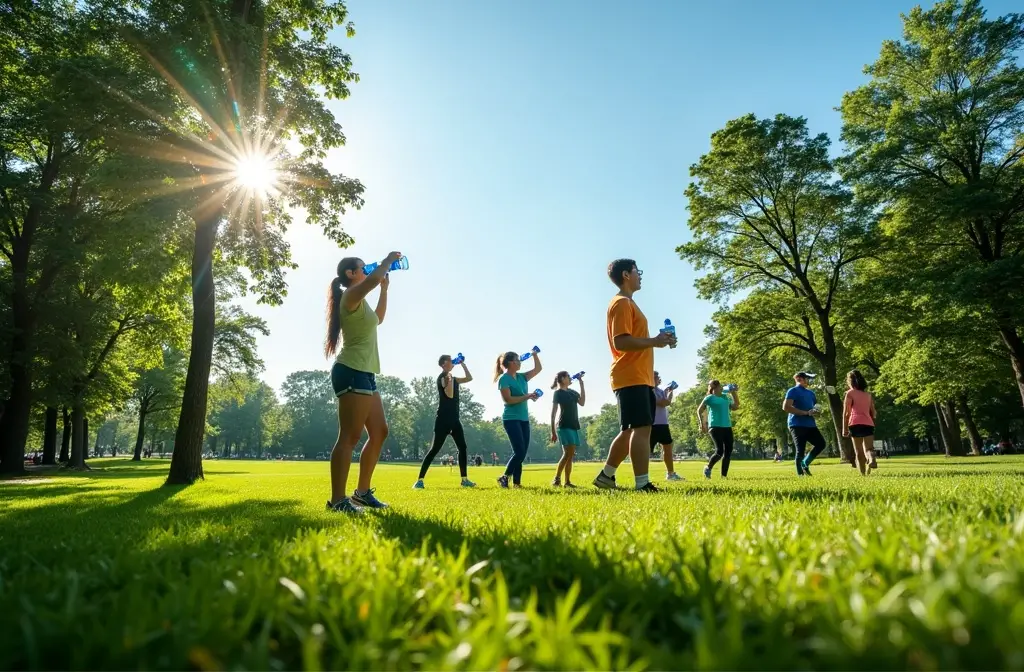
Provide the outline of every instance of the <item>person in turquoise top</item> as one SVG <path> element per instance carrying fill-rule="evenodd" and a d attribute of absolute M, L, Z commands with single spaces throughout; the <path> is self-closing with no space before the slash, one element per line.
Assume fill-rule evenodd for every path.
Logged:
<path fill-rule="evenodd" d="M 377 390 L 375 377 L 380 371 L 377 329 L 386 316 L 389 281 L 387 271 L 393 262 L 402 257 L 401 252 L 391 252 L 369 276 L 365 272 L 363 259 L 348 256 L 339 262 L 336 276 L 331 282 L 328 295 L 327 328 L 324 351 L 326 357 L 336 356 L 331 372 L 332 387 L 337 398 L 339 427 L 338 437 L 331 453 L 331 499 L 326 503 L 329 510 L 346 513 L 358 513 L 363 507 L 384 508 L 388 506 L 375 497 L 371 481 L 388 429 L 381 398 Z M 358 484 L 351 497 L 346 496 L 347 484 L 354 449 L 365 427 L 368 437 L 361 452 Z M 375 309 L 371 309 L 365 297 L 379 285 L 380 292 Z"/>
<path fill-rule="evenodd" d="M 731 390 L 731 398 L 724 395 L 721 383 L 717 380 L 711 380 L 708 385 L 708 393 L 698 407 L 697 412 L 701 431 L 710 434 L 716 449 L 704 470 L 704 477 L 710 480 L 713 466 L 721 460 L 721 477 L 727 477 L 733 448 L 733 433 L 730 412 L 739 408 L 738 387 L 734 385 Z"/>
<path fill-rule="evenodd" d="M 521 365 L 520 354 L 509 351 L 497 357 L 494 379 L 497 383 L 505 405 L 502 417 L 504 427 L 512 449 L 512 454 L 506 466 L 505 472 L 497 479 L 500 487 L 508 489 L 510 477 L 515 487 L 521 487 L 522 467 L 530 444 L 530 430 L 528 400 L 537 400 L 537 394 L 528 391 L 528 382 L 541 372 L 542 365 L 537 352 L 531 353 L 533 364 L 532 370 L 524 374 L 519 372 Z"/>

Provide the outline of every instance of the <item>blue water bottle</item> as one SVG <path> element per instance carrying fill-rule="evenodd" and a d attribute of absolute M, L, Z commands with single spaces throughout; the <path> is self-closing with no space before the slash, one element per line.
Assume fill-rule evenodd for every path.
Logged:
<path fill-rule="evenodd" d="M 571 376 L 571 380 L 580 380 L 583 376 L 585 373 L 585 371 L 581 371 Z"/>
<path fill-rule="evenodd" d="M 407 257 L 403 256 L 391 264 L 389 271 L 405 270 L 409 270 L 409 263 Z M 364 273 L 368 275 L 378 268 L 380 264 L 379 262 L 375 262 L 368 264 L 363 267 Z"/>
<path fill-rule="evenodd" d="M 731 384 L 726 384 L 723 386 L 723 390 L 730 393 L 737 390 L 738 388 L 737 384 L 733 384 L 729 383 Z"/>
<path fill-rule="evenodd" d="M 665 333 L 670 334 L 674 339 L 676 335 L 676 330 L 669 319 L 664 319 L 664 328 L 660 330 L 661 333 Z M 670 347 L 671 348 L 677 347 L 673 343 Z"/>
<path fill-rule="evenodd" d="M 666 389 L 670 391 L 678 388 L 678 383 L 675 381 L 671 381 L 669 385 L 668 385 Z"/>
<path fill-rule="evenodd" d="M 520 361 L 525 361 L 530 358 L 534 354 L 539 354 L 540 350 L 538 346 L 535 345 L 530 352 L 528 352 L 520 356 Z"/>
<path fill-rule="evenodd" d="M 536 398 L 541 398 L 539 397 L 543 396 L 543 391 L 539 388 L 534 390 L 534 394 L 536 395 Z"/>
<path fill-rule="evenodd" d="M 457 355 L 452 361 L 453 365 L 457 365 L 461 364 L 466 360 L 461 352 L 457 354 Z"/>

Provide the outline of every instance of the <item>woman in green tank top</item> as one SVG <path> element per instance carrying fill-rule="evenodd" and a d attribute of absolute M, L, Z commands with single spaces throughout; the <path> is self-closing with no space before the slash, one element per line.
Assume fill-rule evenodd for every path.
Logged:
<path fill-rule="evenodd" d="M 401 252 L 391 252 L 369 276 L 364 271 L 364 260 L 348 256 L 338 263 L 337 276 L 332 280 L 328 296 L 325 356 L 336 356 L 331 372 L 332 385 L 338 401 L 339 434 L 331 454 L 331 499 L 326 503 L 329 510 L 350 513 L 360 512 L 362 507 L 383 508 L 388 506 L 375 497 L 371 483 L 372 475 L 388 432 L 388 426 L 375 378 L 380 371 L 377 335 L 377 328 L 386 315 L 389 281 L 387 271 L 393 262 L 402 257 Z M 365 427 L 368 438 L 361 452 L 358 484 L 350 498 L 346 494 L 353 451 Z M 380 292 L 376 308 L 371 310 L 365 296 L 379 285 Z"/>

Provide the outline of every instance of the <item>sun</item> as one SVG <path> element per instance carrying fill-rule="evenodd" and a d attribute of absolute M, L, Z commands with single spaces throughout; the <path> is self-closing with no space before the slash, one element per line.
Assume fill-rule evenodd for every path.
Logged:
<path fill-rule="evenodd" d="M 235 161 L 233 176 L 234 183 L 239 187 L 248 190 L 257 195 L 265 195 L 274 191 L 279 180 L 278 172 L 274 161 L 270 156 L 260 153 L 253 153 L 241 157 Z"/>

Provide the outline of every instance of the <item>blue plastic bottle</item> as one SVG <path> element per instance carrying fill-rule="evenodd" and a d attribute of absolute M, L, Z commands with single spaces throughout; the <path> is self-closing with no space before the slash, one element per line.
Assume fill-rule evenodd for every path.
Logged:
<path fill-rule="evenodd" d="M 452 361 L 453 365 L 457 365 L 461 364 L 466 360 L 461 352 L 457 354 L 457 355 Z"/>
<path fill-rule="evenodd" d="M 674 338 L 676 335 L 676 331 L 674 327 L 669 319 L 664 319 L 664 328 L 660 330 L 660 332 L 669 334 Z M 674 348 L 676 344 L 673 344 L 669 347 Z"/>
<path fill-rule="evenodd" d="M 391 264 L 389 271 L 408 270 L 409 266 L 408 257 L 403 256 Z M 378 261 L 368 264 L 363 267 L 364 273 L 368 275 L 381 265 Z"/>
<path fill-rule="evenodd" d="M 525 361 L 530 358 L 533 354 L 540 353 L 539 347 L 535 345 L 530 352 L 528 352 L 520 356 L 520 361 Z"/>
<path fill-rule="evenodd" d="M 585 373 L 585 371 L 581 371 L 571 376 L 571 380 L 580 380 Z"/>
<path fill-rule="evenodd" d="M 730 384 L 725 384 L 722 389 L 726 392 L 730 392 L 730 393 L 738 389 L 738 386 L 735 384 Z"/>
<path fill-rule="evenodd" d="M 534 390 L 534 394 L 535 394 L 537 398 L 539 398 L 544 395 L 542 390 L 538 388 Z"/>
<path fill-rule="evenodd" d="M 676 381 L 671 381 L 667 387 L 666 389 L 669 390 L 674 390 L 678 388 L 678 385 Z"/>

